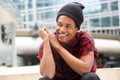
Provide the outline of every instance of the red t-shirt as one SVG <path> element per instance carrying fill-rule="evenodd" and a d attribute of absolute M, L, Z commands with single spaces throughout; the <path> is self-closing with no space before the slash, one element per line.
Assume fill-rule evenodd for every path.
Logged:
<path fill-rule="evenodd" d="M 60 43 L 61 45 L 73 55 L 77 58 L 79 58 L 84 55 L 88 54 L 90 51 L 94 51 L 94 54 L 95 60 L 98 55 L 98 52 L 96 48 L 95 47 L 93 39 L 87 32 L 79 31 L 77 34 L 69 43 L 65 44 L 61 43 L 63 44 Z M 56 50 L 52 47 L 51 46 L 52 51 L 56 66 L 56 72 L 54 78 L 54 80 L 79 80 L 81 76 L 71 69 L 62 58 Z M 38 58 L 42 58 L 43 50 L 43 43 L 40 47 L 38 55 Z M 95 72 L 96 70 L 96 65 L 95 63 L 97 62 L 94 62 L 93 66 L 91 70 L 91 72 Z"/>

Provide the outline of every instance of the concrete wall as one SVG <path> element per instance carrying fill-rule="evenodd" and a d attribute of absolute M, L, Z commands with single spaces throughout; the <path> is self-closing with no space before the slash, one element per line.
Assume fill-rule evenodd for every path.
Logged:
<path fill-rule="evenodd" d="M 0 80 L 38 80 L 41 76 L 39 73 L 39 66 L 30 66 L 28 67 L 21 67 L 17 68 L 19 67 L 13 68 L 0 68 Z M 120 80 L 120 68 L 105 68 L 103 69 L 97 69 L 97 72 L 96 72 L 99 76 L 101 79 L 102 80 Z"/>
<path fill-rule="evenodd" d="M 97 72 L 96 72 L 99 76 L 101 79 L 102 80 L 120 80 L 120 68 L 105 68 L 103 69 L 97 69 Z"/>

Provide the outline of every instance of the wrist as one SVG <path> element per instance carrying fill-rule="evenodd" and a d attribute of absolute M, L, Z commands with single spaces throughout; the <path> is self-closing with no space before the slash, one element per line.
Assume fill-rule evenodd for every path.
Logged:
<path fill-rule="evenodd" d="M 55 47 L 58 52 L 60 50 L 62 46 L 59 44 L 57 45 L 55 46 L 57 47 Z"/>
<path fill-rule="evenodd" d="M 44 41 L 48 41 L 50 39 L 48 37 L 44 37 L 43 39 Z"/>

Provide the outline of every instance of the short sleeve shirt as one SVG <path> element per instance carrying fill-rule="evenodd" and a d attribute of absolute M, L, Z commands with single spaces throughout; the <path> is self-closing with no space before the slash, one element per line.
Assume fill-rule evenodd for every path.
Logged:
<path fill-rule="evenodd" d="M 80 57 L 87 54 L 92 51 L 94 52 L 94 55 L 95 59 L 96 59 L 98 55 L 98 51 L 95 47 L 94 41 L 93 38 L 86 32 L 81 31 L 77 32 L 76 36 L 68 43 L 67 44 L 59 43 L 74 56 L 77 58 L 81 58 Z M 58 52 L 52 47 L 51 46 L 53 56 L 55 61 L 56 68 L 56 72 L 54 78 L 54 80 L 79 80 L 81 76 L 71 69 L 67 64 L 62 58 L 59 54 L 59 52 Z M 40 47 L 38 55 L 38 58 L 42 58 L 43 50 L 43 48 L 44 42 Z M 91 72 L 95 72 L 96 70 L 96 66 L 95 61 L 91 70 Z"/>

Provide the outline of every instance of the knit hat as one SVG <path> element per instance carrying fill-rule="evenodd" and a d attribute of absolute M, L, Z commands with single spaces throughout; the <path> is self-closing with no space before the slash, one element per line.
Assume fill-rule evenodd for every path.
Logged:
<path fill-rule="evenodd" d="M 56 21 L 58 21 L 59 16 L 64 15 L 68 16 L 68 17 L 72 18 L 79 30 L 80 28 L 80 26 L 83 21 L 83 14 L 82 9 L 84 9 L 84 6 L 80 3 L 76 2 L 72 2 L 70 3 L 69 3 L 62 7 L 59 11 L 57 16 Z"/>

